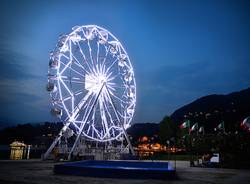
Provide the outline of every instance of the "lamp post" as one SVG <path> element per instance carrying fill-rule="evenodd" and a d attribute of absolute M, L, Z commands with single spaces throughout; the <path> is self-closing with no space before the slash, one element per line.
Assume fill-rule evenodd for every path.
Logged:
<path fill-rule="evenodd" d="M 27 150 L 27 159 L 29 159 L 30 155 L 30 151 L 31 145 L 28 145 Z"/>
<path fill-rule="evenodd" d="M 170 141 L 168 139 L 166 142 L 168 146 L 168 159 L 169 161 L 170 154 L 169 149 Z"/>

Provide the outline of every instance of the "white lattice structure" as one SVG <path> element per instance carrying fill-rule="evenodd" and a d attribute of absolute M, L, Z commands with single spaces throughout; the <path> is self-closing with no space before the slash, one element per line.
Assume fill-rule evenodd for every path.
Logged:
<path fill-rule="evenodd" d="M 51 113 L 59 117 L 64 122 L 64 126 L 59 135 L 53 143 L 45 155 L 45 158 L 60 139 L 64 132 L 70 129 L 77 135 L 75 142 L 70 152 L 71 154 L 74 150 L 80 137 L 83 136 L 87 139 L 103 142 L 117 140 L 120 136 L 125 135 L 126 139 L 130 143 L 125 130 L 129 127 L 135 110 L 136 100 L 136 86 L 133 68 L 128 55 L 122 45 L 116 37 L 107 30 L 96 25 L 75 26 L 69 35 L 61 35 L 55 49 L 51 52 L 50 56 L 47 89 L 50 93 L 52 105 Z"/>

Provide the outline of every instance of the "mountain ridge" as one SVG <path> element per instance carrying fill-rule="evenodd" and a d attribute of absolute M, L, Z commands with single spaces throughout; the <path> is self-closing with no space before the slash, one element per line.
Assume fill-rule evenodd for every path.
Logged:
<path fill-rule="evenodd" d="M 250 115 L 250 88 L 247 88 L 240 91 L 234 92 L 224 95 L 218 94 L 214 94 L 201 97 L 188 104 L 187 104 L 176 110 L 171 114 L 171 117 L 175 123 L 180 124 L 186 119 L 190 119 L 194 121 L 199 121 L 203 124 L 211 123 L 208 126 L 210 129 L 216 126 L 219 122 L 224 121 L 228 126 L 227 128 L 232 129 L 229 127 L 235 127 L 235 123 L 242 121 L 246 117 Z"/>

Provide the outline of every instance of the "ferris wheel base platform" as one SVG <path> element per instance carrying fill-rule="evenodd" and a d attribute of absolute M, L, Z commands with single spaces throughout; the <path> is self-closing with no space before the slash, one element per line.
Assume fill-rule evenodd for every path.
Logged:
<path fill-rule="evenodd" d="M 175 169 L 171 167 L 170 162 L 161 162 L 153 161 L 149 162 L 141 161 L 127 161 L 123 160 L 111 161 L 107 161 L 87 160 L 89 161 L 67 162 L 69 163 L 58 164 L 54 165 L 54 173 L 57 174 L 73 175 L 89 177 L 117 178 L 132 179 L 175 179 Z"/>

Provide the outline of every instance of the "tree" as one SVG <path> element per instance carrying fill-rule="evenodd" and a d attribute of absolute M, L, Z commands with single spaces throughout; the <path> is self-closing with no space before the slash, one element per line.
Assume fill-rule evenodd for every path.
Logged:
<path fill-rule="evenodd" d="M 159 135 L 161 142 L 162 143 L 166 143 L 166 141 L 171 139 L 172 137 L 176 137 L 177 126 L 172 120 L 169 116 L 165 116 L 167 117 L 164 117 L 162 121 L 160 122 L 159 127 Z"/>

